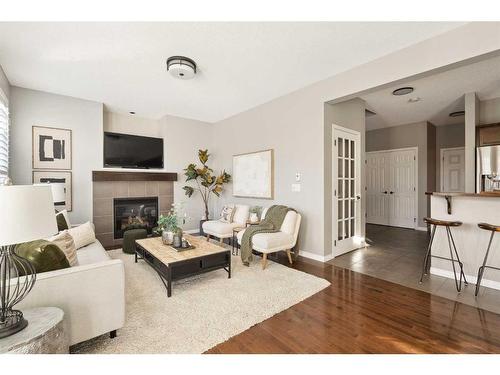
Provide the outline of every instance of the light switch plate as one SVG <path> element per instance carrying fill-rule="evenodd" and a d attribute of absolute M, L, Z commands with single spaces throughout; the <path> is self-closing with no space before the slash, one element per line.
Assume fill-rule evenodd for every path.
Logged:
<path fill-rule="evenodd" d="M 300 192 L 301 190 L 301 185 L 299 184 L 292 184 L 292 192 Z"/>

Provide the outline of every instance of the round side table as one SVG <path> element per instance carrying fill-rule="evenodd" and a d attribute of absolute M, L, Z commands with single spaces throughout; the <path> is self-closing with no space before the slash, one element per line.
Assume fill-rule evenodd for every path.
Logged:
<path fill-rule="evenodd" d="M 64 328 L 64 313 L 61 309 L 54 307 L 39 307 L 41 308 L 22 309 L 23 314 L 29 325 L 24 329 L 11 336 L 0 339 L 0 353 L 19 354 L 60 354 L 69 353 L 69 341 Z"/>

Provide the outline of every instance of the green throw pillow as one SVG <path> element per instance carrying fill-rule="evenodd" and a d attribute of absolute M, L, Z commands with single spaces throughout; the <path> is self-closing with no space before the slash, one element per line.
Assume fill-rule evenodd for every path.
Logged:
<path fill-rule="evenodd" d="M 55 244 L 46 240 L 36 240 L 29 242 L 18 244 L 15 249 L 16 254 L 28 260 L 34 267 L 37 273 L 47 272 L 71 267 L 63 251 Z M 24 275 L 24 270 L 19 268 L 18 271 L 21 275 Z"/>
<path fill-rule="evenodd" d="M 65 230 L 69 229 L 69 227 L 64 215 L 62 212 L 60 212 L 56 214 L 56 218 L 58 229 L 59 232 Z"/>

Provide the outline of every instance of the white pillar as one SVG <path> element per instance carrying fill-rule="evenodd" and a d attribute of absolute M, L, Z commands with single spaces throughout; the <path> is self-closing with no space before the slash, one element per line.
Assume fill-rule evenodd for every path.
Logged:
<path fill-rule="evenodd" d="M 475 183 L 476 183 L 475 167 L 476 139 L 476 126 L 479 122 L 479 101 L 475 92 L 465 93 L 465 192 L 474 193 L 476 189 Z"/>

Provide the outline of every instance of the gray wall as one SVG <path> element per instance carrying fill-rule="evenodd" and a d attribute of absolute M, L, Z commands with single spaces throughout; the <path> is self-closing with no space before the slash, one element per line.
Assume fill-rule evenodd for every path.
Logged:
<path fill-rule="evenodd" d="M 198 149 L 207 149 L 213 154 L 212 127 L 209 123 L 172 116 L 165 116 L 158 120 L 147 119 L 130 115 L 104 112 L 104 130 L 125 133 L 164 138 L 164 171 L 178 173 L 179 180 L 174 183 L 174 203 L 184 202 L 184 210 L 191 219 L 184 227 L 186 230 L 199 228 L 199 221 L 204 213 L 203 204 L 200 196 L 197 192 L 192 198 L 186 197 L 182 188 L 185 184 L 183 170 L 190 163 L 198 163 L 197 154 Z M 212 160 L 208 165 L 213 165 Z"/>
<path fill-rule="evenodd" d="M 437 126 L 436 130 L 436 190 L 439 191 L 441 190 L 441 161 L 440 159 L 441 149 L 445 148 L 464 147 L 465 143 L 465 129 L 464 124 L 453 124 L 455 125 Z"/>
<path fill-rule="evenodd" d="M 2 91 L 6 98 L 9 99 L 10 95 L 10 85 L 8 80 L 1 66 L 0 67 L 0 91 Z"/>
<path fill-rule="evenodd" d="M 333 247 L 332 241 L 333 237 L 332 212 L 333 181 L 332 170 L 333 155 L 332 154 L 333 124 L 358 131 L 360 134 L 360 151 L 361 149 L 360 157 L 361 161 L 365 160 L 365 137 L 366 131 L 365 110 L 366 106 L 363 100 L 358 98 L 336 104 L 325 103 L 324 108 L 324 174 L 325 178 L 324 201 L 324 217 L 325 253 L 327 256 Z M 361 212 L 361 229 L 360 236 L 365 237 L 366 212 L 365 171 L 365 163 L 361 162 L 360 178 Z"/>
<path fill-rule="evenodd" d="M 99 103 L 22 88 L 12 86 L 10 101 L 11 123 L 11 143 L 10 147 L 11 155 L 10 169 L 11 177 L 15 184 L 32 184 L 32 125 L 72 129 L 72 182 L 73 210 L 70 214 L 70 219 L 74 224 L 92 220 L 91 171 L 102 166 L 103 105 Z"/>
<path fill-rule="evenodd" d="M 378 129 L 366 132 L 366 152 L 386 150 L 413 147 L 418 147 L 418 226 L 425 226 L 423 219 L 428 213 L 428 200 L 425 194 L 428 188 L 428 167 L 430 164 L 435 165 L 435 158 L 431 158 L 431 163 L 428 163 L 429 152 L 428 151 L 428 133 L 434 126 L 424 122 L 409 124 L 386 128 Z M 433 183 L 436 177 L 432 175 Z"/>

